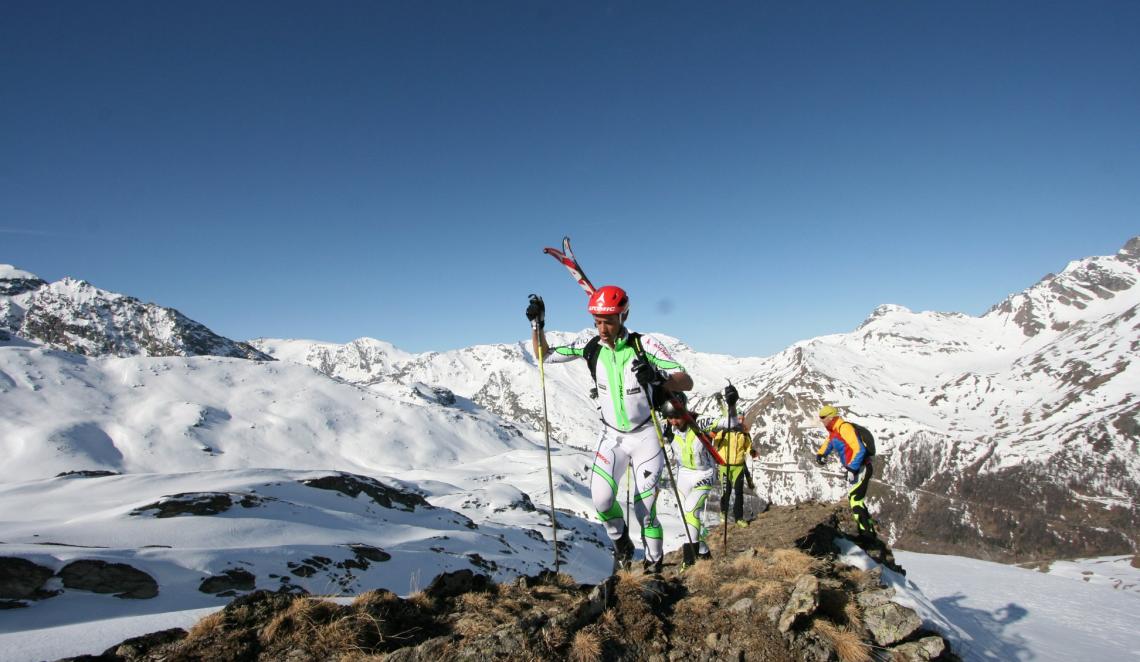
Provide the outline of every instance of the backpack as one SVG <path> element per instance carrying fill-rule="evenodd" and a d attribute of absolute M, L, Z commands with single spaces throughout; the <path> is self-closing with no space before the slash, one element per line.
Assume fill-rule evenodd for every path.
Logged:
<path fill-rule="evenodd" d="M 855 431 L 860 444 L 865 448 L 867 457 L 872 457 L 876 455 L 876 450 L 875 441 L 872 433 L 867 428 L 855 423 L 851 423 Z"/>

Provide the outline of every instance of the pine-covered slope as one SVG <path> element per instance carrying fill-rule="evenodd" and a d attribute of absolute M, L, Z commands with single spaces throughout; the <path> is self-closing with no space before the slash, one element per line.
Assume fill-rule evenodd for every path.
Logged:
<path fill-rule="evenodd" d="M 85 281 L 67 278 L 50 284 L 31 274 L 8 265 L 0 265 L 0 331 L 55 348 L 90 356 L 187 356 L 210 355 L 261 360 L 273 359 L 246 344 L 225 338 L 174 310 L 97 288 Z"/>

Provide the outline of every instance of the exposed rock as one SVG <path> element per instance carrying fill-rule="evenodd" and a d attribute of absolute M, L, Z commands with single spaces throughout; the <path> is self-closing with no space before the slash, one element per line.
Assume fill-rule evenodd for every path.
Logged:
<path fill-rule="evenodd" d="M 799 618 L 814 613 L 819 605 L 819 581 L 814 575 L 802 575 L 796 581 L 794 589 L 781 614 L 777 628 L 781 632 L 788 632 Z"/>
<path fill-rule="evenodd" d="M 856 595 L 856 600 L 859 605 L 864 608 L 877 607 L 890 603 L 895 594 L 895 590 L 892 588 L 881 589 L 862 592 Z"/>
<path fill-rule="evenodd" d="M 57 478 L 68 477 L 83 478 L 102 477 L 120 475 L 118 472 L 107 470 L 75 470 L 71 471 L 63 472 L 56 475 Z"/>
<path fill-rule="evenodd" d="M 209 594 L 228 594 L 233 595 L 237 591 L 250 591 L 255 588 L 256 576 L 245 569 L 228 569 L 220 575 L 211 576 L 202 581 L 198 589 L 201 592 Z"/>
<path fill-rule="evenodd" d="M 363 493 L 370 497 L 374 502 L 386 508 L 393 508 L 411 512 L 418 507 L 430 509 L 434 508 L 420 495 L 390 487 L 370 477 L 341 472 L 336 474 L 313 479 L 304 480 L 300 483 L 312 488 L 336 491 L 354 498 Z"/>
<path fill-rule="evenodd" d="M 187 635 L 186 631 L 180 628 L 172 628 L 128 639 L 104 651 L 102 657 L 115 660 L 143 660 L 152 649 L 184 639 Z"/>
<path fill-rule="evenodd" d="M 922 625 L 922 621 L 914 611 L 894 603 L 889 602 L 881 605 L 866 608 L 863 613 L 864 622 L 868 630 L 877 644 L 883 646 L 889 646 L 906 639 L 919 630 Z"/>
<path fill-rule="evenodd" d="M 892 660 L 896 662 L 928 662 L 939 658 L 946 649 L 946 644 L 942 636 L 930 636 L 914 641 L 898 645 L 891 649 Z"/>
<path fill-rule="evenodd" d="M 0 598 L 17 600 L 36 597 L 46 581 L 55 574 L 54 570 L 37 564 L 22 558 L 14 557 L 0 557 Z"/>
<path fill-rule="evenodd" d="M 158 595 L 158 584 L 150 575 L 127 564 L 121 563 L 110 563 L 100 560 L 79 560 L 68 564 L 59 573 L 65 588 L 91 591 L 97 593 L 114 593 L 117 598 L 145 599 L 152 598 Z"/>
<path fill-rule="evenodd" d="M 445 573 L 436 576 L 425 591 L 426 595 L 442 598 L 449 597 L 455 597 L 466 593 L 484 591 L 490 587 L 491 583 L 490 578 L 485 575 L 475 573 L 468 569 L 464 569 L 453 572 Z"/>
<path fill-rule="evenodd" d="M 166 518 L 184 515 L 203 516 L 216 515 L 227 511 L 236 503 L 244 508 L 251 508 L 263 505 L 264 499 L 253 494 L 230 493 L 180 493 L 164 497 L 160 500 L 131 511 L 131 516 L 141 516 L 153 510 L 155 518 Z"/>

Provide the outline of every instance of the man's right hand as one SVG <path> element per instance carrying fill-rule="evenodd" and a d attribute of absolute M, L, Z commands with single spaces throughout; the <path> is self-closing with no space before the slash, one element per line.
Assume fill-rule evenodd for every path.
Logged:
<path fill-rule="evenodd" d="M 818 454 L 816 456 L 816 461 L 819 466 L 824 466 L 826 463 L 826 459 L 824 455 Z"/>
<path fill-rule="evenodd" d="M 529 297 L 529 303 L 526 310 L 526 317 L 531 322 L 532 328 L 540 330 L 544 329 L 545 308 L 544 303 L 541 297 L 532 293 Z"/>
<path fill-rule="evenodd" d="M 728 407 L 733 408 L 739 399 L 739 395 L 737 390 L 733 385 L 729 384 L 724 390 L 724 399 Z"/>

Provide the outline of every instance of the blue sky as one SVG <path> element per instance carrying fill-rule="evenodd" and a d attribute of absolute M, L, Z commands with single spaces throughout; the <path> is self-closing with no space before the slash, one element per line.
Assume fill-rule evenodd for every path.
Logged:
<path fill-rule="evenodd" d="M 111 2 L 5 2 L 0 17 L 0 259 L 53 281 L 66 275 L 172 307 L 231 337 L 382 338 L 410 351 L 441 350 L 526 337 L 525 302 L 532 291 L 548 299 L 549 327 L 576 331 L 589 325 L 581 291 L 542 249 L 568 235 L 594 284 L 620 283 L 634 299 L 630 327 L 675 335 L 701 351 L 764 356 L 806 337 L 852 330 L 879 303 L 977 314 L 1075 258 L 1114 253 L 1140 226 L 1140 2 L 913 2 L 699 3 L 411 2 Z"/>

